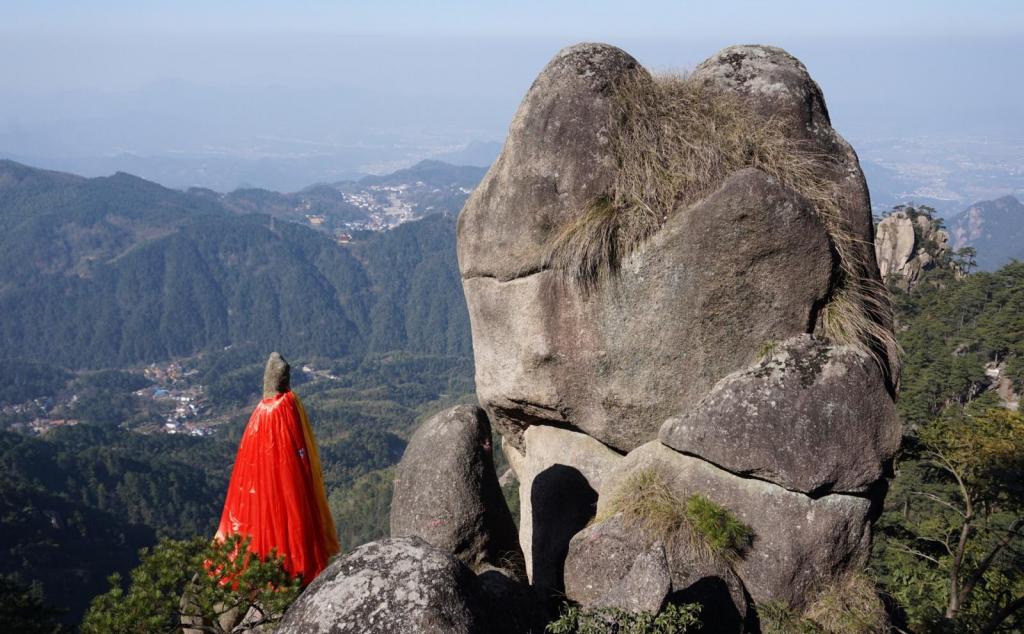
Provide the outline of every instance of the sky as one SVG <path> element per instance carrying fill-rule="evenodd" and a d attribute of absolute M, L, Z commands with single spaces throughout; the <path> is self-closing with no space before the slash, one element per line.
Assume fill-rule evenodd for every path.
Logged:
<path fill-rule="evenodd" d="M 728 44 L 758 42 L 781 46 L 802 59 L 824 90 L 836 128 L 852 139 L 942 133 L 1019 137 L 1024 93 L 1019 67 L 1024 55 L 1024 3 L 1019 0 L 844 2 L 709 2 L 571 1 L 464 2 L 455 0 L 351 2 L 278 1 L 0 0 L 0 155 L 41 162 L 103 172 L 114 155 L 181 160 L 201 155 L 212 161 L 294 161 L 330 155 L 337 174 L 380 170 L 475 140 L 500 140 L 520 99 L 542 66 L 559 48 L 580 41 L 604 41 L 621 46 L 651 69 L 688 69 Z M 226 187 L 241 176 L 224 176 L 217 184 Z"/>

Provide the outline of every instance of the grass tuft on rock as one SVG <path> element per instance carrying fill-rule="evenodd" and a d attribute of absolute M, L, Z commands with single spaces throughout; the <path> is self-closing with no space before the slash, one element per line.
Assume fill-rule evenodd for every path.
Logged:
<path fill-rule="evenodd" d="M 887 614 L 883 604 L 877 593 L 875 583 L 863 572 L 853 572 L 846 575 L 834 583 L 823 588 L 816 596 L 805 612 L 806 618 L 816 623 L 828 634 L 882 634 L 889 631 Z"/>
<path fill-rule="evenodd" d="M 595 198 L 574 221 L 560 229 L 545 247 L 544 265 L 559 274 L 559 278 L 587 294 L 615 275 L 622 261 L 665 223 L 669 216 L 707 197 L 738 169 L 756 167 L 808 199 L 831 237 L 842 269 L 833 301 L 826 309 L 826 335 L 838 343 L 852 343 L 871 353 L 893 382 L 898 373 L 899 348 L 889 327 L 891 311 L 888 290 L 868 273 L 872 248 L 854 235 L 841 211 L 836 183 L 839 167 L 834 159 L 808 143 L 791 137 L 780 120 L 758 114 L 747 100 L 679 74 L 652 76 L 638 72 L 618 82 L 612 89 L 608 127 L 612 153 L 619 165 L 610 190 Z"/>
<path fill-rule="evenodd" d="M 699 555 L 709 560 L 717 558 L 731 563 L 744 555 L 752 542 L 753 534 L 750 528 L 741 522 L 727 510 L 702 495 L 692 495 L 684 500 L 673 491 L 668 476 L 662 470 L 653 468 L 634 471 L 615 492 L 608 506 L 595 518 L 595 522 L 603 521 L 621 513 L 626 522 L 643 530 L 649 538 L 661 541 L 669 550 L 683 546 L 694 548 Z"/>
<path fill-rule="evenodd" d="M 819 591 L 805 610 L 800 611 L 778 601 L 764 603 L 757 606 L 762 634 L 883 634 L 889 631 L 888 618 L 883 605 L 876 591 L 874 582 L 863 572 L 853 572 L 826 586 Z"/>

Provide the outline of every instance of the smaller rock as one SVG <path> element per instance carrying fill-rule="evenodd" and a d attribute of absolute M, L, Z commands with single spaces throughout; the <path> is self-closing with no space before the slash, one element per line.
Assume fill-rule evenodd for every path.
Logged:
<path fill-rule="evenodd" d="M 788 489 L 805 493 L 864 492 L 879 479 L 901 443 L 901 424 L 880 368 L 869 355 L 852 346 L 833 347 L 806 333 L 777 344 L 761 361 L 723 378 L 696 406 L 680 416 L 668 419 L 659 431 L 662 443 L 679 451 L 700 457 L 731 472 L 772 482 Z"/>
<path fill-rule="evenodd" d="M 568 598 L 587 608 L 616 608 L 632 612 L 658 613 L 673 587 L 668 559 L 661 541 L 646 540 L 637 529 L 626 526 L 620 514 L 609 519 L 589 526 L 575 535 L 570 543 L 564 569 L 565 594 Z"/>
<path fill-rule="evenodd" d="M 484 411 L 473 405 L 460 405 L 441 412 L 424 422 L 414 433 L 396 470 L 390 520 L 392 537 L 416 536 L 454 555 L 476 572 L 490 566 L 505 567 L 520 577 L 524 574 L 515 525 L 500 488 L 493 464 L 490 426 Z"/>
<path fill-rule="evenodd" d="M 452 556 L 417 537 L 386 539 L 364 545 L 331 563 L 310 585 L 287 611 L 276 634 L 481 634 L 492 631 L 487 616 L 487 602 L 472 571 Z"/>
<path fill-rule="evenodd" d="M 605 513 L 614 499 L 616 488 L 636 471 L 654 469 L 673 474 L 669 483 L 675 494 L 683 499 L 695 494 L 702 495 L 731 512 L 736 518 L 752 529 L 754 537 L 752 546 L 733 566 L 743 585 L 755 602 L 782 601 L 795 606 L 803 606 L 815 589 L 840 577 L 846 572 L 863 566 L 870 551 L 870 531 L 869 514 L 873 504 L 865 497 L 830 493 L 817 499 L 764 481 L 737 476 L 698 458 L 682 454 L 654 440 L 632 451 L 604 475 L 605 488 L 600 490 L 598 513 Z"/>
<path fill-rule="evenodd" d="M 290 366 L 284 358 L 277 352 L 272 352 L 269 357 L 265 367 L 263 382 L 263 398 L 272 398 L 279 394 L 290 391 Z"/>

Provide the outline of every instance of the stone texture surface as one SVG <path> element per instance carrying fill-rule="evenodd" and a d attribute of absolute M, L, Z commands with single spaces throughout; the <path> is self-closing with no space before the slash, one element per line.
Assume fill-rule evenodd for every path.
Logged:
<path fill-rule="evenodd" d="M 575 535 L 570 542 L 564 569 L 565 594 L 567 598 L 585 607 L 611 607 L 634 612 L 658 613 L 672 589 L 672 581 L 668 558 L 662 542 L 648 540 L 639 531 L 625 525 L 620 515 L 616 515 L 609 519 L 589 526 Z"/>
<path fill-rule="evenodd" d="M 839 186 L 841 207 L 851 230 L 862 240 L 867 266 L 863 273 L 878 275 L 872 248 L 873 220 L 867 186 L 855 151 L 832 127 L 822 91 L 799 60 L 780 48 L 761 45 L 737 45 L 723 49 L 700 64 L 692 75 L 693 79 L 706 81 L 716 87 L 746 96 L 761 113 L 784 123 L 791 135 L 812 142 L 830 160 L 821 164 L 823 174 L 832 163 L 831 177 Z"/>
<path fill-rule="evenodd" d="M 935 267 L 949 250 L 950 235 L 947 231 L 938 227 L 931 217 L 911 207 L 905 210 L 896 211 L 881 220 L 877 228 L 875 250 L 883 280 L 904 290 L 909 290 L 917 284 L 924 272 Z"/>
<path fill-rule="evenodd" d="M 563 564 L 571 538 L 590 521 L 596 509 L 597 493 L 605 483 L 605 475 L 621 460 L 621 456 L 595 440 L 583 434 L 547 426 L 533 426 L 525 434 L 525 457 L 520 474 L 520 540 L 530 581 L 539 588 L 556 592 L 561 591 Z"/>
<path fill-rule="evenodd" d="M 514 574 L 523 575 L 522 558 L 514 523 L 501 491 L 493 464 L 491 429 L 485 413 L 474 405 L 460 405 L 439 413 L 426 421 L 414 433 L 396 470 L 390 518 L 391 537 L 416 536 L 452 554 L 476 572 L 487 566 L 510 566 Z"/>
<path fill-rule="evenodd" d="M 705 201 L 670 216 L 664 227 L 624 261 L 616 279 L 587 297 L 558 283 L 548 271 L 505 282 L 489 277 L 468 277 L 464 281 L 473 334 L 478 398 L 503 436 L 521 445 L 521 430 L 534 423 L 570 424 L 608 445 L 626 451 L 655 437 L 662 422 L 700 398 L 719 378 L 751 363 L 766 340 L 780 340 L 811 330 L 830 288 L 835 262 L 827 235 L 809 203 L 756 169 L 739 170 Z"/>
<path fill-rule="evenodd" d="M 290 390 L 290 366 L 284 358 L 277 352 L 272 352 L 269 356 L 265 369 L 263 380 L 263 398 L 272 398 L 278 394 L 286 392 Z"/>
<path fill-rule="evenodd" d="M 838 207 L 841 211 L 844 227 L 855 239 L 850 251 L 857 256 L 850 259 L 848 268 L 869 285 L 881 282 L 874 249 L 874 224 L 867 184 L 854 149 L 832 126 L 822 91 L 799 60 L 780 48 L 761 45 L 737 45 L 723 49 L 699 65 L 692 74 L 692 79 L 706 81 L 712 86 L 747 97 L 752 105 L 763 114 L 783 123 L 793 137 L 807 142 L 825 158 L 817 167 L 818 173 L 835 183 Z M 899 349 L 891 348 L 886 351 L 893 370 L 898 366 Z M 891 327 L 891 315 L 878 315 L 885 327 Z"/>
<path fill-rule="evenodd" d="M 893 214 L 881 221 L 877 228 L 875 246 L 876 256 L 882 278 L 886 279 L 896 272 L 902 272 L 914 253 L 915 248 L 914 223 L 904 214 Z"/>
<path fill-rule="evenodd" d="M 766 480 L 788 489 L 817 495 L 830 492 L 865 492 L 881 477 L 901 442 L 901 424 L 877 362 L 867 354 L 851 346 L 833 347 L 808 334 L 776 344 L 773 351 L 756 364 L 721 379 L 705 398 L 681 415 L 667 420 L 661 428 L 660 440 L 673 449 L 700 457 L 731 472 Z"/>
<path fill-rule="evenodd" d="M 813 498 L 763 481 L 739 477 L 700 459 L 678 453 L 654 440 L 638 448 L 619 461 L 604 478 L 607 488 L 599 491 L 599 512 L 603 511 L 617 483 L 622 482 L 635 470 L 653 468 L 671 474 L 670 484 L 681 498 L 700 493 L 727 509 L 754 531 L 754 542 L 748 553 L 736 563 L 735 569 L 748 593 L 758 603 L 779 599 L 800 607 L 817 584 L 834 579 L 848 570 L 864 565 L 870 549 L 869 516 L 872 504 L 867 498 L 836 494 Z"/>
<path fill-rule="evenodd" d="M 626 521 L 618 514 L 606 520 L 590 525 L 575 536 L 571 542 L 565 565 L 565 591 L 567 597 L 587 607 L 612 607 L 635 612 L 658 612 L 664 603 L 701 603 L 704 625 L 701 631 L 733 634 L 744 631 L 749 617 L 750 605 L 742 582 L 726 562 L 700 552 L 684 539 L 679 539 L 668 545 Z"/>
<path fill-rule="evenodd" d="M 473 573 L 457 559 L 417 538 L 392 538 L 366 544 L 331 563 L 310 585 L 288 610 L 277 630 L 278 634 L 480 634 L 491 631 L 482 592 Z"/>
<path fill-rule="evenodd" d="M 504 282 L 539 269 L 542 256 L 539 247 L 580 208 L 609 187 L 616 163 L 610 153 L 606 127 L 609 117 L 611 83 L 622 76 L 645 72 L 629 54 L 610 45 L 583 43 L 563 49 L 546 65 L 527 93 L 514 116 L 502 152 L 470 198 L 458 219 L 458 255 L 463 277 L 492 277 Z"/>

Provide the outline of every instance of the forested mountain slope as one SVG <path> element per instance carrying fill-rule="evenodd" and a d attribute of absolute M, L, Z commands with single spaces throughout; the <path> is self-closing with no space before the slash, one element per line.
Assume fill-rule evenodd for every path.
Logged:
<path fill-rule="evenodd" d="M 122 173 L 108 178 L 83 179 L 3 162 L 0 166 L 0 218 L 8 229 L 0 240 L 0 266 L 7 273 L 0 283 L 0 358 L 39 360 L 74 368 L 103 367 L 160 360 L 239 343 L 326 356 L 340 356 L 400 349 L 439 353 L 469 353 L 468 319 L 454 262 L 454 217 L 435 216 L 382 234 L 362 234 L 345 247 L 319 231 L 258 215 L 237 215 L 208 197 L 171 190 Z"/>

